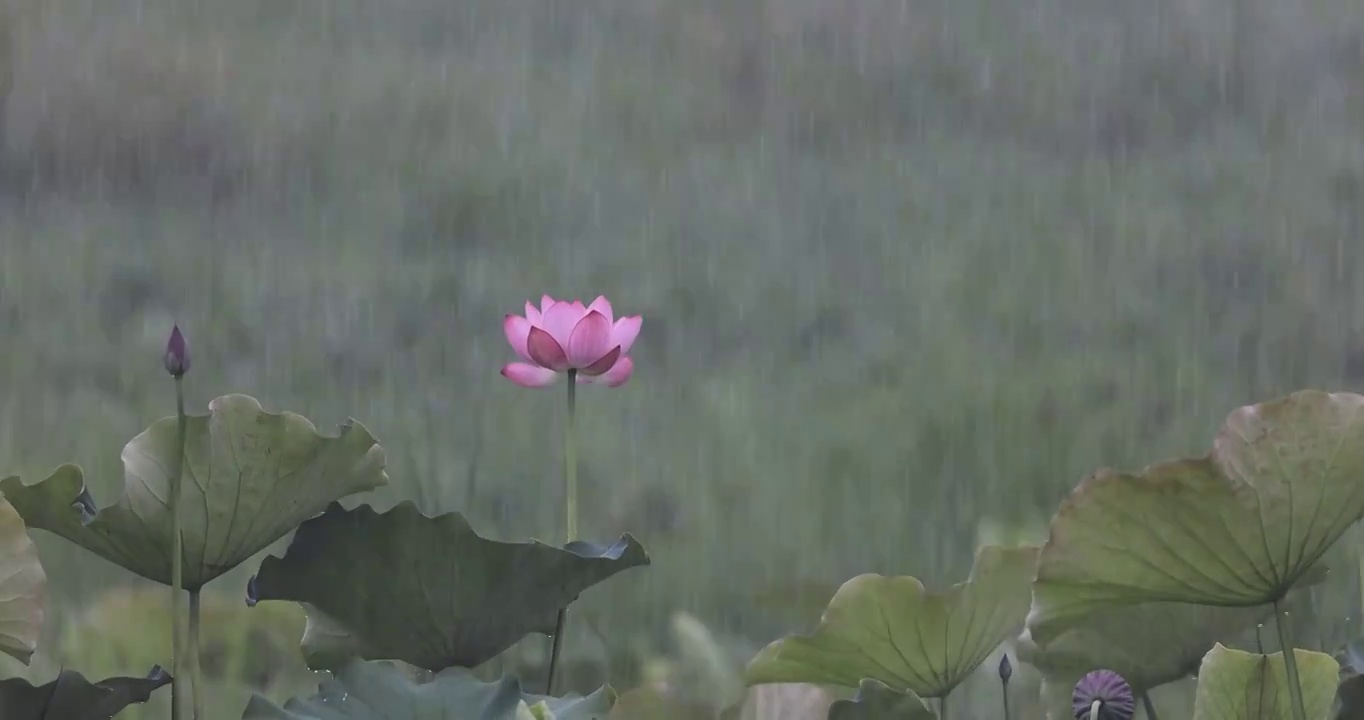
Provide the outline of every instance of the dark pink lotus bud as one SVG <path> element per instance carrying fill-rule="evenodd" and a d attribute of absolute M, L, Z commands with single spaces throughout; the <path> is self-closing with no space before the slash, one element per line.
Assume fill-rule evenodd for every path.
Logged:
<path fill-rule="evenodd" d="M 176 378 L 183 376 L 190 367 L 190 359 L 186 341 L 177 324 L 173 328 L 167 344 L 163 360 L 166 371 Z"/>

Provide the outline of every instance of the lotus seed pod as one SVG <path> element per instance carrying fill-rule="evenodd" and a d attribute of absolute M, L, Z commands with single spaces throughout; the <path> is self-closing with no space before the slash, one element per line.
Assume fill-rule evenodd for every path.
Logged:
<path fill-rule="evenodd" d="M 1073 693 L 1073 709 L 1076 720 L 1132 720 L 1135 714 L 1135 699 L 1131 687 L 1123 677 L 1114 671 L 1101 669 L 1089 673 L 1076 683 Z M 1096 703 L 1098 703 L 1097 714 L 1090 716 Z"/>

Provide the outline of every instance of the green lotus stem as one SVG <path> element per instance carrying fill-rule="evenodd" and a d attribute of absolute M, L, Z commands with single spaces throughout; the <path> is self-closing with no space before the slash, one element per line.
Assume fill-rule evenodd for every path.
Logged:
<path fill-rule="evenodd" d="M 171 701 L 172 705 L 171 712 L 172 720 L 180 720 L 182 689 L 179 664 L 182 649 L 181 636 L 181 608 L 183 585 L 183 568 L 182 523 L 180 509 L 187 428 L 182 377 L 178 375 L 174 377 L 177 412 L 176 461 L 170 476 L 170 500 L 172 519 L 171 537 L 172 541 L 171 571 L 172 613 Z"/>
<path fill-rule="evenodd" d="M 575 424 L 576 404 L 576 370 L 570 369 L 567 373 L 567 416 L 565 428 L 564 461 L 566 528 L 566 542 L 573 542 L 577 536 L 578 508 L 577 457 Z M 563 647 L 563 639 L 566 629 L 567 607 L 560 609 L 557 615 L 551 649 L 545 695 L 553 695 L 556 675 Z"/>
<path fill-rule="evenodd" d="M 576 403 L 576 370 L 569 370 L 567 374 L 567 412 L 564 453 L 565 461 L 565 498 L 566 520 L 566 541 L 571 542 L 577 539 L 578 531 L 578 500 L 577 455 L 575 425 Z"/>
<path fill-rule="evenodd" d="M 191 686 L 195 720 L 202 720 L 205 716 L 203 698 L 201 665 L 199 652 L 200 648 L 201 600 L 200 591 L 196 589 L 189 592 L 189 603 L 188 636 L 189 650 L 188 654 L 191 670 L 192 681 Z"/>
<path fill-rule="evenodd" d="M 1148 720 L 1158 720 L 1154 705 L 1148 693 L 1144 690 L 1139 693 L 1147 719 Z"/>
<path fill-rule="evenodd" d="M 948 716 L 948 697 L 946 694 L 939 698 L 939 714 L 940 720 L 947 720 Z"/>
<path fill-rule="evenodd" d="M 1007 688 L 1007 683 L 1004 683 L 1002 696 L 1003 704 L 1003 720 L 1010 720 L 1011 718 L 1008 693 Z"/>
<path fill-rule="evenodd" d="M 1291 702 L 1291 708 L 1294 720 L 1307 720 L 1293 644 L 1291 638 L 1291 633 L 1284 620 L 1286 615 L 1282 610 L 1280 601 L 1276 599 L 1273 603 L 1277 628 L 1282 652 L 1284 657 L 1285 667 Z"/>
<path fill-rule="evenodd" d="M 1357 569 L 1359 581 L 1359 612 L 1364 614 L 1364 552 L 1359 545 L 1356 545 L 1357 561 Z"/>

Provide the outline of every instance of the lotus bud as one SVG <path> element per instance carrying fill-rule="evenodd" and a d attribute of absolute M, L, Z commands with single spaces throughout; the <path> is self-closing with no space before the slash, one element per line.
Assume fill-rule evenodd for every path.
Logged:
<path fill-rule="evenodd" d="M 179 328 L 175 325 L 168 340 L 163 360 L 166 371 L 174 377 L 178 378 L 183 376 L 190 369 L 190 359 L 186 341 Z"/>

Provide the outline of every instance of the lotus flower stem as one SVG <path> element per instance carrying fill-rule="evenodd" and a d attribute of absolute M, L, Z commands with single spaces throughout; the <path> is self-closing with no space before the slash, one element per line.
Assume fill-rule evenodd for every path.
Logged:
<path fill-rule="evenodd" d="M 566 542 L 572 542 L 578 538 L 578 500 L 577 455 L 575 425 L 576 403 L 576 370 L 570 369 L 567 373 L 567 411 L 564 452 L 565 462 L 565 499 L 566 521 Z"/>
<path fill-rule="evenodd" d="M 577 456 L 575 423 L 577 371 L 570 368 L 567 372 L 567 416 L 565 428 L 564 453 L 564 470 L 565 486 L 564 491 L 566 518 L 566 542 L 573 542 L 577 537 L 578 507 Z M 553 695 L 556 674 L 560 659 L 566 627 L 567 607 L 558 610 L 552 643 L 546 685 L 546 695 Z"/>
<path fill-rule="evenodd" d="M 181 720 L 182 683 L 179 665 L 183 648 L 181 640 L 181 606 L 183 590 L 183 570 L 182 523 L 180 510 L 182 490 L 182 480 L 187 429 L 182 375 L 174 375 L 177 412 L 176 461 L 170 477 L 170 500 L 172 520 L 172 572 L 172 659 L 171 714 L 173 720 Z"/>
<path fill-rule="evenodd" d="M 192 686 L 192 696 L 195 720 L 203 720 L 205 716 L 202 686 L 202 675 L 199 651 L 200 647 L 201 601 L 200 590 L 196 589 L 189 592 L 188 642 L 189 646 L 188 654 L 191 670 Z"/>
<path fill-rule="evenodd" d="M 1139 693 L 1143 708 L 1144 708 L 1147 720 L 1158 720 L 1157 714 L 1155 709 L 1154 704 L 1150 698 L 1149 693 L 1144 690 Z"/>
<path fill-rule="evenodd" d="M 1291 633 L 1285 621 L 1286 614 L 1282 609 L 1280 600 L 1275 600 L 1273 605 L 1281 649 L 1283 654 L 1293 716 L 1293 720 L 1307 720 Z"/>
<path fill-rule="evenodd" d="M 1095 699 L 1091 705 L 1089 713 L 1089 720 L 1100 720 L 1101 718 L 1100 711 L 1103 705 L 1103 701 L 1100 699 Z"/>

